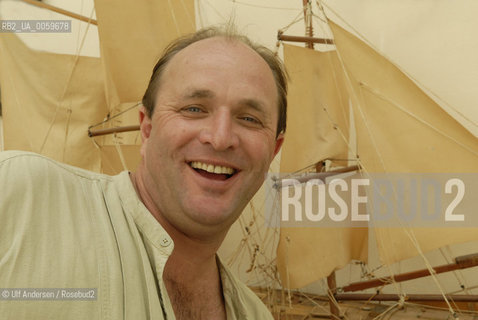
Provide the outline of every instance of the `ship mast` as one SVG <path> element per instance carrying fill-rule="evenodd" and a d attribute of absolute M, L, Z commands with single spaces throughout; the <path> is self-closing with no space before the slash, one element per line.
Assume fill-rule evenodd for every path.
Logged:
<path fill-rule="evenodd" d="M 309 0 L 302 0 L 303 4 L 304 19 L 305 27 L 305 35 L 310 38 L 314 37 L 313 36 L 312 12 L 312 8 L 311 1 Z M 306 41 L 306 47 L 310 49 L 314 49 L 314 45 L 312 41 L 308 41 L 307 43 Z"/>

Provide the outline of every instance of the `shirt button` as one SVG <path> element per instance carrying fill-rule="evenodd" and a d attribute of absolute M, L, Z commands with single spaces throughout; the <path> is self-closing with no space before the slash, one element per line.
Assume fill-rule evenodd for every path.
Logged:
<path fill-rule="evenodd" d="M 170 245 L 171 244 L 171 240 L 166 236 L 162 236 L 160 241 L 160 245 L 164 247 L 166 247 Z"/>

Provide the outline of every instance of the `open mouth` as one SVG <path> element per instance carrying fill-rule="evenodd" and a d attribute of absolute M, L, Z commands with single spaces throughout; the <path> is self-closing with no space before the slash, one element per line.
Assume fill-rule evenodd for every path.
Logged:
<path fill-rule="evenodd" d="M 188 163 L 193 169 L 204 177 L 211 179 L 218 180 L 226 180 L 232 177 L 237 171 L 237 170 L 230 167 L 221 166 L 204 163 L 202 162 L 195 161 Z"/>

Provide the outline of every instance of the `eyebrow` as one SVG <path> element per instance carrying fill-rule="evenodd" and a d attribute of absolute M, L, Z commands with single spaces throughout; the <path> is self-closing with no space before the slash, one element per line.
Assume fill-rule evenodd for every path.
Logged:
<path fill-rule="evenodd" d="M 211 99 L 216 97 L 216 95 L 213 91 L 206 89 L 194 89 L 185 93 L 184 97 L 187 99 L 202 98 L 204 98 Z M 239 104 L 245 106 L 249 107 L 267 117 L 268 115 L 266 111 L 265 112 L 266 108 L 262 102 L 255 99 L 244 98 L 239 101 Z"/>
<path fill-rule="evenodd" d="M 253 99 L 242 99 L 240 102 L 241 104 L 249 107 L 266 116 L 268 115 L 266 111 L 265 112 L 265 107 L 263 103 L 257 100 Z"/>
<path fill-rule="evenodd" d="M 213 98 L 215 97 L 215 93 L 210 90 L 204 89 L 196 89 L 191 91 L 190 91 L 185 94 L 185 98 L 187 99 L 198 98 Z"/>

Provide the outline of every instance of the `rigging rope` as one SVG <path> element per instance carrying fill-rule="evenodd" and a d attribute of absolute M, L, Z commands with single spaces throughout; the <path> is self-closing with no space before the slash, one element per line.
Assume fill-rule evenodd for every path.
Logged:
<path fill-rule="evenodd" d="M 62 104 L 74 73 L 74 71 L 78 63 L 80 57 L 80 53 L 84 45 L 89 28 L 90 27 L 92 18 L 95 8 L 93 7 L 84 33 L 81 44 L 76 53 L 72 65 L 69 75 L 65 84 L 63 92 L 58 101 L 58 104 L 55 110 L 55 113 L 45 136 L 41 145 L 39 153 L 42 153 L 43 150 L 52 128 L 56 120 L 57 115 L 60 108 L 65 109 L 71 113 L 71 109 L 61 107 L 61 103 Z"/>
<path fill-rule="evenodd" d="M 388 171 L 383 158 L 375 140 L 374 136 L 365 116 L 362 106 L 360 102 L 366 100 L 359 100 L 353 87 L 352 82 L 343 62 L 339 49 L 337 47 L 337 55 L 341 64 L 342 69 L 344 73 L 346 80 L 348 86 L 350 91 L 354 97 L 356 102 L 357 108 L 359 110 L 360 116 L 366 128 L 374 149 L 378 157 L 382 167 L 385 173 L 389 172 Z M 413 231 L 410 231 L 408 227 L 403 225 L 402 221 L 399 220 L 400 224 L 412 241 L 417 250 L 424 260 L 426 265 L 429 269 L 432 276 L 443 296 L 447 304 L 452 315 L 456 315 L 453 309 L 449 303 L 438 281 L 434 275 L 429 262 L 422 252 L 418 243 L 414 237 Z M 398 289 L 397 284 L 394 280 L 393 283 L 397 290 L 403 297 L 403 290 Z M 393 277 L 394 273 L 390 266 L 387 266 L 390 272 L 392 280 L 394 279 Z M 366 168 L 363 170 L 368 174 Z M 361 89 L 359 93 L 363 94 Z M 325 11 L 323 13 L 326 17 Z M 361 164 L 362 168 L 363 166 L 362 162 Z M 396 195 L 394 189 L 394 195 Z M 342 137 L 345 138 L 343 135 L 342 133 Z"/>
<path fill-rule="evenodd" d="M 196 19 L 194 19 L 189 11 L 186 6 L 184 0 L 179 0 L 181 1 L 181 5 L 183 8 L 183 9 L 187 16 L 188 20 L 190 23 L 193 30 L 196 28 L 195 24 L 192 22 Z M 193 7 L 194 9 L 194 6 Z M 194 15 L 194 12 L 193 13 Z"/>
<path fill-rule="evenodd" d="M 208 1 L 210 0 L 205 0 L 206 4 L 214 10 L 218 16 L 222 18 L 223 21 L 227 21 L 227 20 L 212 4 Z"/>
<path fill-rule="evenodd" d="M 100 122 L 90 126 L 89 129 L 93 128 L 108 122 L 125 113 L 138 106 L 142 104 L 142 102 L 140 101 L 124 110 L 110 117 L 108 113 L 107 117 L 104 120 Z"/>
<path fill-rule="evenodd" d="M 69 109 L 68 107 L 67 114 L 67 118 L 65 132 L 64 139 L 64 143 L 62 153 L 62 162 L 65 162 L 65 157 L 67 145 L 68 136 L 70 123 L 72 111 L 71 108 L 71 104 Z"/>
<path fill-rule="evenodd" d="M 22 106 L 19 100 L 15 83 L 12 79 L 12 75 L 10 73 L 8 78 L 11 85 L 13 89 L 12 91 L 13 91 L 18 110 L 22 110 L 24 113 L 24 109 L 20 106 Z M 24 136 L 26 137 L 31 151 L 35 150 L 32 142 L 29 135 L 25 133 L 27 126 L 21 125 L 17 126 L 24 132 Z M 22 118 L 23 119 L 29 119 L 32 117 L 28 117 L 29 116 L 25 114 Z M 0 150 L 0 151 L 4 151 L 2 150 Z"/>
<path fill-rule="evenodd" d="M 434 271 L 430 264 L 428 260 L 424 255 L 417 240 L 412 230 L 408 226 L 404 226 L 400 220 L 400 223 L 408 237 L 409 237 L 413 244 L 424 261 L 433 279 L 436 284 L 449 308 L 450 313 L 456 318 L 456 314 L 451 306 L 439 282 L 435 276 Z M 379 150 L 373 134 L 364 114 L 362 107 L 356 98 L 357 103 L 357 107 L 359 111 L 373 145 L 373 147 L 379 159 L 384 170 L 384 172 L 389 172 L 386 168 L 385 163 L 381 154 Z M 469 151 L 476 153 L 475 152 L 439 130 L 411 113 L 405 110 L 400 106 L 392 101 L 389 101 L 386 96 L 381 95 L 382 97 L 396 106 L 400 107 L 401 110 L 405 112 L 428 125 L 443 135 L 452 140 L 456 143 L 465 148 Z M 355 94 L 355 92 L 352 87 L 350 78 L 347 73 L 342 59 L 340 55 L 340 52 L 337 48 L 337 54 L 342 65 L 347 81 L 350 86 L 351 91 Z M 366 101 L 363 98 L 363 93 L 361 89 L 360 92 L 362 96 L 362 101 Z M 361 85 L 360 88 L 362 89 L 365 86 Z M 368 89 L 373 91 L 373 88 Z M 377 91 L 376 94 L 380 95 Z M 367 85 L 365 88 L 369 88 Z M 393 272 L 392 274 L 392 280 L 393 278 Z M 396 284 L 394 280 L 395 286 Z M 395 189 L 394 194 L 395 196 Z"/>
<path fill-rule="evenodd" d="M 453 274 L 457 280 L 457 281 L 459 285 L 462 289 L 461 291 L 466 292 L 464 293 L 469 294 L 471 293 L 466 280 L 461 269 L 453 270 Z M 443 248 L 439 248 L 440 253 L 448 264 L 452 263 L 451 259 L 447 258 L 450 257 L 454 257 L 450 246 L 447 245 L 447 246 Z M 444 251 L 446 249 L 448 253 L 448 257 Z"/>
<path fill-rule="evenodd" d="M 266 6 L 249 3 L 244 2 L 235 0 L 228 0 L 231 2 L 235 4 L 240 4 L 246 6 L 261 8 L 268 9 L 287 10 L 294 11 L 299 10 L 298 8 L 294 8 L 290 7 L 291 8 L 283 7 L 276 7 Z"/>
<path fill-rule="evenodd" d="M 178 38 L 181 34 L 181 32 L 177 21 L 175 12 L 171 2 L 171 0 L 168 0 L 169 10 L 171 14 L 176 30 Z"/>
<path fill-rule="evenodd" d="M 81 24 L 79 24 L 79 32 L 77 33 L 76 42 L 76 51 L 77 53 L 80 45 L 80 37 L 81 31 L 80 33 L 81 28 Z M 82 13 L 83 13 L 84 1 L 85 0 L 81 0 L 80 11 Z"/>
<path fill-rule="evenodd" d="M 388 102 L 393 106 L 427 126 L 446 138 L 452 141 L 458 145 L 478 157 L 478 152 L 465 145 L 433 125 L 407 110 L 400 104 L 390 99 L 386 96 L 381 93 L 368 85 L 366 83 L 360 82 L 359 85 L 373 94 L 382 99 Z"/>
<path fill-rule="evenodd" d="M 354 90 L 349 76 L 345 69 L 345 67 L 339 51 L 337 50 L 338 56 L 346 77 L 350 90 L 354 96 L 361 117 L 367 129 L 375 151 L 385 172 L 388 172 L 383 158 L 372 133 L 372 131 L 366 119 L 364 111 Z M 438 281 L 432 271 L 431 266 L 421 250 L 417 241 L 413 241 L 414 237 L 413 231 L 409 230 L 408 227 L 401 225 L 405 230 L 407 235 L 411 238 L 412 242 L 424 260 L 429 269 L 434 281 L 435 281 L 438 288 L 442 294 L 447 304 L 452 315 L 456 318 L 456 314 L 447 299 Z M 351 146 L 348 140 L 341 129 L 335 125 L 330 116 L 326 108 L 324 108 L 328 116 L 329 121 L 338 131 L 350 150 Z M 402 290 L 398 290 L 401 292 L 401 301 L 388 309 L 379 317 L 376 319 L 381 319 L 385 314 L 397 307 L 403 306 L 405 296 Z M 387 266 L 392 276 L 392 283 L 397 287 L 397 283 L 393 279 L 393 271 Z M 368 172 L 362 163 L 357 159 L 365 172 Z M 363 100 L 363 93 L 361 89 L 362 102 Z M 459 144 L 459 142 L 455 141 Z"/>
<path fill-rule="evenodd" d="M 127 171 L 128 169 L 123 153 L 121 149 L 119 141 L 118 142 L 116 133 L 112 135 L 114 136 L 113 137 L 115 148 L 119 156 L 121 164 L 122 164 L 123 168 L 123 170 Z"/>
<path fill-rule="evenodd" d="M 284 32 L 288 30 L 291 26 L 303 20 L 303 12 L 300 12 L 292 21 L 292 22 L 287 25 L 279 30 L 280 32 Z"/>
<path fill-rule="evenodd" d="M 420 82 L 414 77 L 405 71 L 402 67 L 395 63 L 383 52 L 382 52 L 377 48 L 365 37 L 356 29 L 351 25 L 340 15 L 323 1 L 317 0 L 321 2 L 325 7 L 333 13 L 356 34 L 360 37 L 362 41 L 363 41 L 374 50 L 379 53 L 387 59 L 391 64 L 397 68 L 409 78 L 419 85 L 421 87 L 426 90 L 428 94 L 434 96 L 438 100 L 439 100 L 441 104 L 452 110 L 458 114 L 472 125 L 475 127 L 478 127 L 478 124 L 451 105 L 439 96 L 432 90 Z M 325 16 L 325 11 L 323 11 L 323 12 Z"/>
<path fill-rule="evenodd" d="M 450 312 L 453 316 L 455 318 L 457 318 L 456 312 L 455 312 L 446 296 L 444 291 L 441 285 L 436 276 L 436 274 L 431 264 L 422 251 L 419 243 L 415 236 L 414 231 L 408 228 L 404 228 L 405 233 L 407 234 L 417 250 L 419 254 L 422 258 L 429 272 L 432 279 L 435 283 L 437 286 L 447 305 Z"/>

